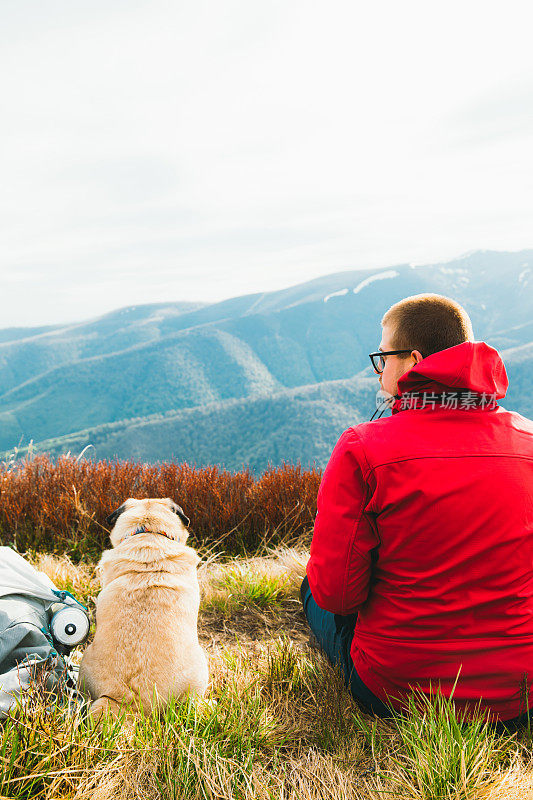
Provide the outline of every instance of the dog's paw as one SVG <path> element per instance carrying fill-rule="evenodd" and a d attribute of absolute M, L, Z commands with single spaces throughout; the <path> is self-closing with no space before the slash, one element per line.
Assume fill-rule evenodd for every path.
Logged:
<path fill-rule="evenodd" d="M 207 698 L 204 696 L 197 696 L 193 701 L 197 709 L 200 713 L 211 714 L 217 707 L 217 700 L 214 698 Z"/>

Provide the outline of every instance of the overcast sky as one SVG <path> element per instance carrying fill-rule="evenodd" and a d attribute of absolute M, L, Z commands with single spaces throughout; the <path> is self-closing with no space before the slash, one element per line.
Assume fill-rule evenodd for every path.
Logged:
<path fill-rule="evenodd" d="M 331 272 L 406 262 L 431 263 L 474 249 L 515 250 L 533 246 L 533 58 L 528 2 L 356 0 L 180 0 L 2 0 L 0 7 L 0 67 L 2 123 L 0 127 L 0 285 L 2 304 L 0 327 L 68 321 L 90 317 L 124 305 L 165 300 L 215 300 L 238 294 L 280 288 Z"/>

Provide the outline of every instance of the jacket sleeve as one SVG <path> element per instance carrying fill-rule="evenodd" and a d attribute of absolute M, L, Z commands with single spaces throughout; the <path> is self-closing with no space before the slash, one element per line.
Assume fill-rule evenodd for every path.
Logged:
<path fill-rule="evenodd" d="M 367 598 L 371 578 L 372 550 L 379 546 L 379 539 L 375 525 L 370 516 L 364 512 L 370 489 L 364 477 L 366 463 L 360 438 L 352 427 L 343 433 L 335 446 L 321 481 L 317 501 L 317 511 L 307 572 L 311 592 L 319 607 L 337 614 L 346 615 L 356 612 Z"/>

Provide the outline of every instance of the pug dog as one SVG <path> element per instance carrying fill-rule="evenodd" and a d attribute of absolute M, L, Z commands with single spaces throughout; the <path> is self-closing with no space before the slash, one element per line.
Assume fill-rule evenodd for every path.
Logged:
<path fill-rule="evenodd" d="M 200 596 L 197 568 L 200 559 L 194 550 L 186 545 L 189 521 L 181 508 L 169 498 L 140 500 L 130 497 L 106 519 L 108 526 L 113 526 L 110 536 L 113 547 L 103 553 L 98 566 L 102 587 L 96 602 L 96 630 L 94 639 L 84 653 L 79 672 L 79 687 L 93 701 L 89 712 L 96 718 L 109 711 L 116 715 L 121 707 L 148 712 L 154 705 L 162 709 L 171 697 L 189 695 L 204 696 L 208 683 L 208 665 L 206 655 L 198 642 L 197 624 Z"/>

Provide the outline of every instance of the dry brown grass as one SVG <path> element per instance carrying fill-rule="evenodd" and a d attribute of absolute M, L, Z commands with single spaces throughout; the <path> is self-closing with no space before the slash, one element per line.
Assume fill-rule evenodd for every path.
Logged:
<path fill-rule="evenodd" d="M 20 551 L 36 551 L 70 555 L 77 563 L 87 557 L 94 559 L 109 543 L 105 518 L 127 498 L 170 497 L 184 508 L 191 520 L 194 545 L 204 550 L 213 545 L 231 554 L 253 553 L 262 544 L 289 544 L 309 533 L 313 526 L 321 472 L 315 469 L 305 470 L 298 465 L 285 464 L 270 468 L 257 478 L 250 471 L 230 472 L 216 466 L 197 468 L 185 464 L 167 463 L 152 465 L 123 461 L 93 463 L 64 456 L 53 461 L 44 455 L 9 465 L 0 463 L 0 543 L 14 546 Z"/>

